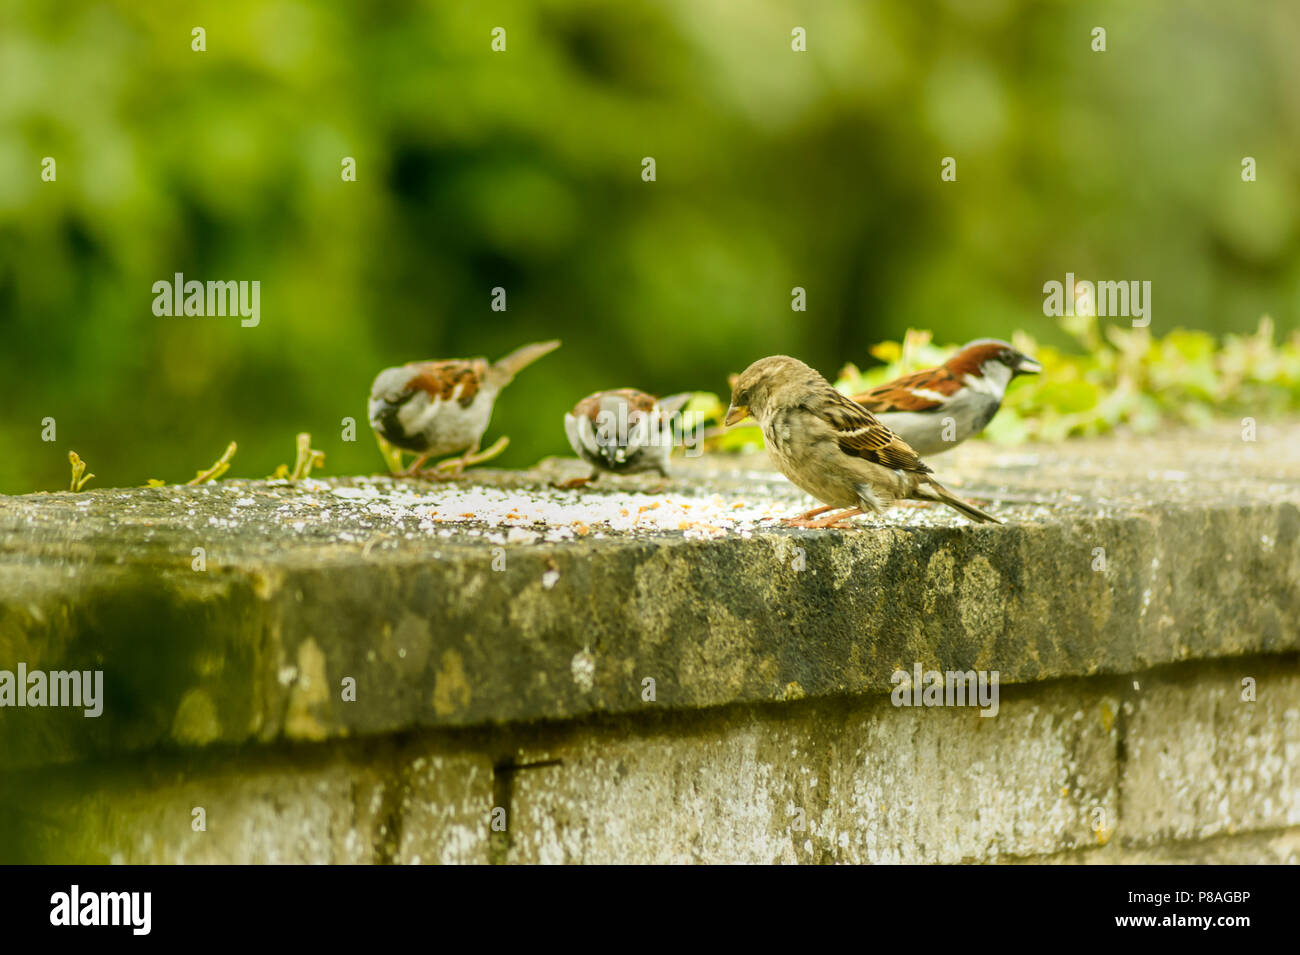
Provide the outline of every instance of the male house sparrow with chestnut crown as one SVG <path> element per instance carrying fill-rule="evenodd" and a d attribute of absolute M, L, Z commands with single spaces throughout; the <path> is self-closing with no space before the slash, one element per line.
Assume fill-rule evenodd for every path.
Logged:
<path fill-rule="evenodd" d="M 500 451 L 501 441 L 492 453 L 478 454 L 481 439 L 488 426 L 496 397 L 521 369 L 557 348 L 559 340 L 524 345 L 491 365 L 485 358 L 422 361 L 386 369 L 375 378 L 369 401 L 369 420 L 373 429 L 390 444 L 419 455 L 404 474 L 414 475 L 429 458 L 464 452 L 449 465 L 452 476 Z"/>
<path fill-rule="evenodd" d="M 1039 373 L 1042 365 L 1001 340 L 980 339 L 969 343 L 942 365 L 900 377 L 853 398 L 922 456 L 929 456 L 949 449 L 983 430 L 997 413 L 1010 381 L 1018 375 Z"/>
<path fill-rule="evenodd" d="M 773 463 L 791 482 L 826 505 L 786 521 L 788 525 L 815 528 L 830 526 L 845 518 L 864 513 L 879 513 L 899 498 L 938 501 L 956 509 L 974 521 L 1002 522 L 950 492 L 935 480 L 916 452 L 860 405 L 838 392 L 822 375 L 804 363 L 788 356 L 773 356 L 754 362 L 736 379 L 725 423 L 728 427 L 751 415 L 759 422 Z M 813 522 L 814 516 L 836 508 L 843 510 Z"/>
<path fill-rule="evenodd" d="M 565 430 L 570 445 L 577 456 L 593 467 L 590 478 L 569 482 L 566 486 L 580 486 L 594 480 L 603 472 L 632 473 L 653 470 L 666 478 L 673 440 L 671 418 L 690 400 L 690 393 L 683 393 L 659 399 L 637 389 L 624 388 L 596 392 L 582 399 L 564 418 Z"/>

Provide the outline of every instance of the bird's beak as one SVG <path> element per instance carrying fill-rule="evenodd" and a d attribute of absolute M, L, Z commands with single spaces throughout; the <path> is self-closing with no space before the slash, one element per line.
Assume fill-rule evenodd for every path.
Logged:
<path fill-rule="evenodd" d="M 1036 374 L 1041 373 L 1042 367 L 1039 362 L 1027 356 L 1021 356 L 1016 365 L 1016 374 Z"/>
<path fill-rule="evenodd" d="M 750 416 L 750 409 L 746 406 L 742 405 L 738 407 L 734 405 L 730 405 L 724 420 L 724 426 L 729 427 L 736 424 Z"/>

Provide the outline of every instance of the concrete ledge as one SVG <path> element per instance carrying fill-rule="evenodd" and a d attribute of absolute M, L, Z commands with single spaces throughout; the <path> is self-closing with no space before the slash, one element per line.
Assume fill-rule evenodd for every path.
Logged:
<path fill-rule="evenodd" d="M 68 711 L 28 710 L 22 721 L 0 720 L 0 768 L 153 748 L 288 739 L 312 741 L 417 728 L 455 727 L 639 711 L 644 679 L 654 679 L 659 706 L 691 708 L 829 695 L 888 692 L 896 668 L 998 669 L 1004 685 L 1099 673 L 1124 673 L 1170 662 L 1300 650 L 1300 427 L 1264 449 L 1231 438 L 1143 440 L 1142 452 L 1103 442 L 1003 454 L 978 446 L 944 466 L 1011 521 L 1006 527 L 973 527 L 945 512 L 907 507 L 853 532 L 788 531 L 750 520 L 702 539 L 683 531 L 590 529 L 586 536 L 547 540 L 561 526 L 474 518 L 430 519 L 460 488 L 325 483 L 294 487 L 258 483 L 0 499 L 0 658 L 50 670 L 102 668 L 112 704 L 99 719 L 70 721 Z M 548 471 L 477 477 L 547 509 L 584 513 L 585 500 L 647 508 L 663 501 L 763 503 L 772 514 L 790 513 L 806 500 L 777 478 L 727 463 L 690 467 L 671 492 L 579 495 L 545 490 Z M 338 691 L 345 676 L 356 680 L 357 701 L 345 702 Z M 203 548 L 207 570 L 193 571 L 195 548 Z"/>
<path fill-rule="evenodd" d="M 553 461 L 527 473 L 484 472 L 456 485 L 412 485 L 372 478 L 286 485 L 262 482 L 0 498 L 0 669 L 103 671 L 104 714 L 91 720 L 68 708 L 0 708 L 0 846 L 16 858 L 81 861 L 1002 861 L 1195 857 L 1201 844 L 1292 859 L 1299 821 L 1300 681 L 1300 425 L 1264 426 L 1255 445 L 1231 431 L 1002 451 L 976 444 L 935 461 L 941 477 L 1009 519 L 1006 527 L 972 526 L 942 510 L 902 507 L 851 532 L 784 530 L 773 521 L 808 504 L 758 459 L 684 461 L 671 485 L 626 480 L 583 494 L 549 489 L 573 464 Z M 1000 671 L 1002 710 L 992 720 L 962 709 L 898 710 L 889 703 L 892 672 L 924 669 Z M 206 807 L 207 832 L 191 830 L 193 807 Z M 490 829 L 494 809 L 509 821 L 505 832 Z"/>

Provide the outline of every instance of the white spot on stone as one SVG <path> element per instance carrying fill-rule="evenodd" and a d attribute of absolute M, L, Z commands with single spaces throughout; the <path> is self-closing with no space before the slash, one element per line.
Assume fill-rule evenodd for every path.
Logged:
<path fill-rule="evenodd" d="M 573 656 L 571 663 L 571 672 L 575 683 L 583 692 L 593 689 L 596 665 L 595 657 L 588 649 L 584 648 Z"/>

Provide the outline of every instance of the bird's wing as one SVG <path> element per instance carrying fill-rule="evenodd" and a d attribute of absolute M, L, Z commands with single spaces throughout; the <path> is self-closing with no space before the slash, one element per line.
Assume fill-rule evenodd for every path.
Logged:
<path fill-rule="evenodd" d="M 963 384 L 945 368 L 937 367 L 912 373 L 881 385 L 864 393 L 853 396 L 852 400 L 876 414 L 896 412 L 922 412 L 935 410 L 941 406 L 943 397 L 951 397 Z"/>
<path fill-rule="evenodd" d="M 589 455 L 598 456 L 602 452 L 590 419 L 584 415 L 576 415 L 571 413 L 565 415 L 564 421 L 566 434 L 572 449 L 580 458 Z"/>
<path fill-rule="evenodd" d="M 922 461 L 913 449 L 859 404 L 828 385 L 805 407 L 829 426 L 842 452 L 889 468 L 918 473 L 928 473 L 932 470 Z"/>
<path fill-rule="evenodd" d="M 457 401 L 465 408 L 469 405 L 483 385 L 489 370 L 488 363 L 482 359 L 430 361 L 412 363 L 408 367 L 412 375 L 407 387 L 424 391 L 434 400 Z"/>

